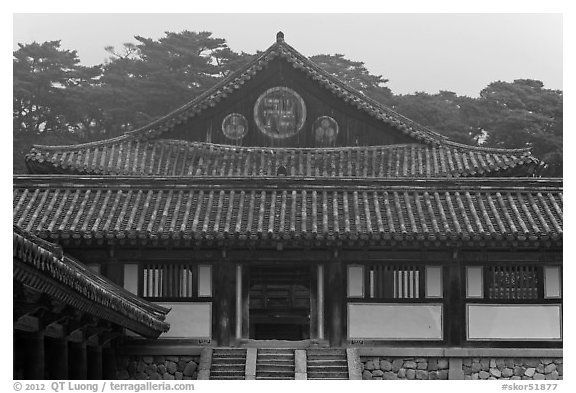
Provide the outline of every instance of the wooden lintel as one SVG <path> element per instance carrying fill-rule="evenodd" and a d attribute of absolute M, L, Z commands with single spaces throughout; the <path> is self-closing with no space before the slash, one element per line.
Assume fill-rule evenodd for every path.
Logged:
<path fill-rule="evenodd" d="M 14 323 L 14 329 L 29 332 L 38 332 L 41 327 L 40 318 L 29 314 L 26 314 L 17 319 Z"/>
<path fill-rule="evenodd" d="M 68 336 L 68 340 L 71 342 L 78 343 L 82 343 L 85 339 L 85 330 L 84 328 L 80 328 L 71 332 Z"/>
<path fill-rule="evenodd" d="M 64 338 L 66 335 L 66 327 L 58 322 L 53 322 L 49 324 L 45 328 L 44 332 L 45 336 L 53 338 L 60 339 Z"/>

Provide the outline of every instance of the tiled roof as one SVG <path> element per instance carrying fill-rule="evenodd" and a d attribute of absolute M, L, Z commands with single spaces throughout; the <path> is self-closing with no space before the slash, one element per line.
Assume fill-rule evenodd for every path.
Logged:
<path fill-rule="evenodd" d="M 308 149 L 304 148 L 253 148 L 171 140 L 152 140 L 148 141 L 128 141 L 58 149 L 36 148 L 27 156 L 28 165 L 34 173 L 56 173 L 179 176 L 276 176 L 280 167 L 284 167 L 288 176 L 345 177 L 378 177 L 383 178 L 414 177 L 505 176 L 529 176 L 539 171 L 542 163 L 525 151 L 475 148 L 451 143 L 446 143 L 436 146 L 421 144 Z"/>
<path fill-rule="evenodd" d="M 77 309 L 127 328 L 148 337 L 157 337 L 160 333 L 168 331 L 169 326 L 164 320 L 169 310 L 143 300 L 89 269 L 84 265 L 65 255 L 60 247 L 39 238 L 14 225 L 13 236 L 14 279 L 40 290 Z"/>
<path fill-rule="evenodd" d="M 391 180 L 262 178 L 257 181 L 249 178 L 111 178 L 61 176 L 57 177 L 14 177 L 14 223 L 42 238 L 140 242 L 165 239 L 202 244 L 222 245 L 240 243 L 275 241 L 290 242 L 309 242 L 316 245 L 366 241 L 381 244 L 403 241 L 461 242 L 562 242 L 562 182 L 557 180 L 503 179 L 498 180 L 470 179 L 451 180 L 433 179 Z"/>
<path fill-rule="evenodd" d="M 179 175 L 213 174 L 218 171 L 218 164 L 207 160 L 220 153 L 216 160 L 226 160 L 225 153 L 232 153 L 229 158 L 233 172 L 240 165 L 242 173 L 252 175 L 273 174 L 276 169 L 267 167 L 270 163 L 256 163 L 261 159 L 273 154 L 277 157 L 283 156 L 282 161 L 294 165 L 288 172 L 309 176 L 313 164 L 322 175 L 325 167 L 327 176 L 361 176 L 365 172 L 397 176 L 470 176 L 496 172 L 500 175 L 514 167 L 514 175 L 527 176 L 543 165 L 529 153 L 529 149 L 489 149 L 458 144 L 450 141 L 445 137 L 399 114 L 346 85 L 302 55 L 281 39 L 242 69 L 231 75 L 184 106 L 141 128 L 112 139 L 70 146 L 36 146 L 27 157 L 27 164 L 34 173 L 134 174 Z M 169 130 L 217 104 L 242 86 L 277 57 L 283 58 L 294 67 L 301 70 L 338 97 L 386 124 L 413 138 L 415 145 L 378 147 L 300 150 L 296 149 L 264 149 L 261 155 L 256 148 L 225 147 L 207 144 L 182 142 L 178 143 L 156 139 Z M 366 165 L 380 165 L 372 170 L 368 168 L 360 171 L 351 170 L 359 160 L 367 160 Z M 196 158 L 204 155 L 201 163 L 189 162 L 196 153 Z M 328 163 L 322 158 L 317 161 L 320 156 L 330 156 Z M 406 157 L 415 159 L 413 163 L 404 161 Z M 241 157 L 237 163 L 234 157 Z M 344 163 L 350 157 L 352 161 Z"/>

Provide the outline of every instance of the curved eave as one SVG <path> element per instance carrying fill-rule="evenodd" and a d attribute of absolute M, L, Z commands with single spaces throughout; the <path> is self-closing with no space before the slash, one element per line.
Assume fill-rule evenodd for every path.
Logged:
<path fill-rule="evenodd" d="M 79 310 L 114 323 L 150 338 L 156 338 L 163 332 L 168 331 L 169 326 L 164 320 L 166 315 L 170 310 L 141 299 L 101 276 L 93 272 L 84 265 L 63 254 L 61 247 L 40 238 L 14 225 L 13 244 L 14 269 L 13 274 L 15 279 L 49 295 Z"/>

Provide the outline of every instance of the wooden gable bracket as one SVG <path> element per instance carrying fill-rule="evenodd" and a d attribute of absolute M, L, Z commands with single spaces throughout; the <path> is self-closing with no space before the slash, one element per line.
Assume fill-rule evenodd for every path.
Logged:
<path fill-rule="evenodd" d="M 15 330 L 18 330 L 28 332 L 37 332 L 41 330 L 41 323 L 40 318 L 32 313 L 28 313 L 20 317 L 15 321 L 13 326 Z"/>
<path fill-rule="evenodd" d="M 66 337 L 68 321 L 69 321 L 69 317 L 67 316 L 58 320 L 46 325 L 44 332 L 45 336 L 58 339 L 62 339 Z"/>

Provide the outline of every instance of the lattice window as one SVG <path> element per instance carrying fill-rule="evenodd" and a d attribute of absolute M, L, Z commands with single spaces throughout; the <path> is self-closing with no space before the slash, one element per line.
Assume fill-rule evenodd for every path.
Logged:
<path fill-rule="evenodd" d="M 489 299 L 539 299 L 539 287 L 541 286 L 539 270 L 538 266 L 515 265 L 517 266 L 493 266 L 487 267 L 486 278 L 486 286 Z"/>
<path fill-rule="evenodd" d="M 377 264 L 377 265 L 368 266 L 368 294 L 369 298 L 417 299 L 424 297 L 423 290 L 424 279 L 423 268 L 419 266 L 394 266 Z"/>
<path fill-rule="evenodd" d="M 143 292 L 141 296 L 151 298 L 186 298 L 193 297 L 195 292 L 194 283 L 193 265 L 179 263 L 177 264 L 147 264 L 143 266 Z"/>

